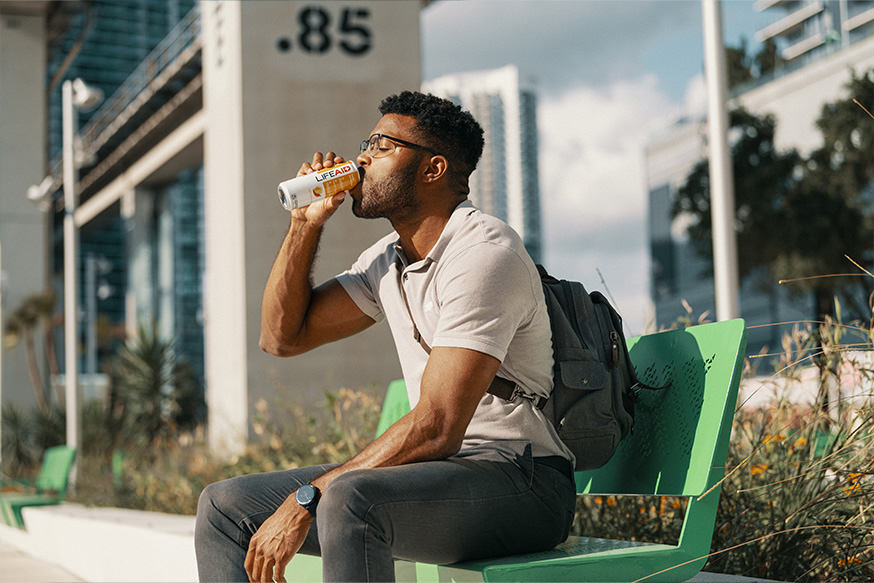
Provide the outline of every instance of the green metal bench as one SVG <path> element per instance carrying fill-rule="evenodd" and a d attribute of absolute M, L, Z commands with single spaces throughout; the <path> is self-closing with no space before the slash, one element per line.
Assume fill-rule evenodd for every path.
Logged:
<path fill-rule="evenodd" d="M 69 476 L 75 456 L 75 449 L 67 446 L 57 446 L 47 449 L 44 453 L 40 472 L 37 478 L 29 487 L 33 492 L 8 492 L 0 493 L 0 510 L 7 525 L 19 528 L 24 527 L 21 511 L 23 507 L 51 505 L 57 504 L 66 497 Z"/>
<path fill-rule="evenodd" d="M 610 462 L 597 470 L 575 473 L 577 492 L 582 495 L 652 495 L 689 497 L 679 542 L 675 545 L 573 536 L 550 551 L 451 565 L 435 565 L 396 561 L 397 580 L 401 581 L 683 581 L 696 575 L 704 565 L 710 547 L 745 350 L 746 336 L 744 321 L 739 319 L 635 338 L 628 341 L 631 357 L 641 381 L 655 386 L 671 381 L 669 389 L 655 392 L 641 391 L 637 404 L 634 431 L 622 443 Z M 409 410 L 403 381 L 395 381 L 389 386 L 379 425 L 380 433 Z M 290 581 L 321 580 L 321 564 L 318 558 L 298 554 L 288 566 L 285 577 Z"/>

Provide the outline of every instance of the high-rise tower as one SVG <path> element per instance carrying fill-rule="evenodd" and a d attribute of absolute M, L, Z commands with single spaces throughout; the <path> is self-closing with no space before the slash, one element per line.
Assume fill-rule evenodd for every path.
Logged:
<path fill-rule="evenodd" d="M 536 96 L 532 87 L 521 84 L 518 69 L 511 65 L 499 69 L 446 75 L 423 83 L 423 90 L 452 100 L 471 112 L 484 129 L 486 141 L 481 162 L 471 178 L 471 199 L 480 209 L 505 221 L 520 234 L 529 253 L 536 262 L 542 262 L 542 244 L 538 165 L 538 147 L 536 113 Z"/>

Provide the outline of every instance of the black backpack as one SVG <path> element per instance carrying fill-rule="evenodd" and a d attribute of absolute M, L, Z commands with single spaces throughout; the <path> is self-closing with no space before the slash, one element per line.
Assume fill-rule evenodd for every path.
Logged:
<path fill-rule="evenodd" d="M 600 292 L 587 293 L 582 283 L 557 279 L 547 273 L 544 267 L 537 264 L 551 326 L 554 361 L 554 389 L 548 398 L 524 393 L 511 381 L 496 376 L 487 392 L 509 401 L 521 398 L 531 399 L 557 430 L 558 435 L 576 458 L 575 471 L 599 468 L 611 458 L 621 440 L 632 430 L 634 418 L 634 404 L 638 390 L 642 388 L 656 390 L 668 387 L 653 387 L 640 382 L 631 363 L 622 327 L 621 317 Z M 415 339 L 429 355 L 432 349 L 421 337 L 409 307 L 403 285 L 399 285 L 411 321 Z"/>
<path fill-rule="evenodd" d="M 640 382 L 631 363 L 622 327 L 621 317 L 600 292 L 587 293 L 582 283 L 556 279 L 538 265 L 552 331 L 554 362 L 554 390 L 541 410 L 553 424 L 563 442 L 576 456 L 576 471 L 598 468 L 610 459 L 622 438 L 633 429 L 635 393 L 641 388 L 656 389 Z"/>

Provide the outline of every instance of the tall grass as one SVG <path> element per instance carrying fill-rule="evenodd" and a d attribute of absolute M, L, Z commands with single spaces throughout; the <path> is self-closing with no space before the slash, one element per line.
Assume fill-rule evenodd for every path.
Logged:
<path fill-rule="evenodd" d="M 728 463 L 730 470 L 725 481 L 712 546 L 714 553 L 706 568 L 716 571 L 793 581 L 850 581 L 874 579 L 874 446 L 874 408 L 872 404 L 872 325 L 845 325 L 837 317 L 804 329 L 798 328 L 784 338 L 783 351 L 774 362 L 772 403 L 767 408 L 755 410 L 741 409 L 736 416 Z M 790 400 L 790 393 L 802 380 L 799 364 L 812 364 L 807 370 L 815 390 L 806 401 Z"/>

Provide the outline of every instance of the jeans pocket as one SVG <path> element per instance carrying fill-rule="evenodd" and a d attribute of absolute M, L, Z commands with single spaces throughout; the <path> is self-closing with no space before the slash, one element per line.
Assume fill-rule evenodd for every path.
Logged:
<path fill-rule="evenodd" d="M 531 448 L 530 444 L 527 444 L 522 454 L 518 455 L 516 458 L 515 463 L 521 470 L 525 479 L 525 490 L 529 490 L 533 487 L 533 483 L 535 471 L 535 465 L 533 456 L 531 452 Z"/>

